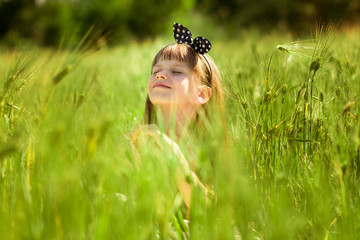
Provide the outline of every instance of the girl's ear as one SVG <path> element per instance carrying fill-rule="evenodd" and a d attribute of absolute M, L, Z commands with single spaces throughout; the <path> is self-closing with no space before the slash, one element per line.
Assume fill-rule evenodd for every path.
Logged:
<path fill-rule="evenodd" d="M 197 89 L 197 91 L 195 99 L 195 103 L 200 105 L 204 104 L 208 102 L 212 95 L 212 89 L 210 87 L 203 85 Z"/>

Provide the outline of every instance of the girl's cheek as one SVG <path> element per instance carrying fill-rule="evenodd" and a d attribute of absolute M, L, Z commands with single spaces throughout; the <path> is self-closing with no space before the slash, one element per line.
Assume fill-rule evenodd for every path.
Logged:
<path fill-rule="evenodd" d="M 152 83 L 154 81 L 154 77 L 151 76 L 148 80 L 148 82 L 147 80 L 148 85 Z"/>
<path fill-rule="evenodd" d="M 152 79 L 150 78 L 147 83 L 147 88 L 148 92 L 150 89 L 150 87 L 152 83 Z"/>

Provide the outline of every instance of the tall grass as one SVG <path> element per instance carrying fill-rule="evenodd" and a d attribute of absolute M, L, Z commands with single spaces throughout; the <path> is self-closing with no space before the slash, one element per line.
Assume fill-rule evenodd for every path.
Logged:
<path fill-rule="evenodd" d="M 289 35 L 281 38 L 275 34 L 261 38 L 249 35 L 238 41 L 214 42 L 213 56 L 222 71 L 227 95 L 226 115 L 229 141 L 223 141 L 223 124 L 214 122 L 206 141 L 199 141 L 189 146 L 186 141 L 179 143 L 185 155 L 196 166 L 195 171 L 203 183 L 216 192 L 214 197 L 206 198 L 200 189 L 194 189 L 190 211 L 184 207 L 174 179 L 174 168 L 179 163 L 171 151 L 161 150 L 148 141 L 141 153 L 141 163 L 136 157 L 124 135 L 136 127 L 142 117 L 146 93 L 146 85 L 153 56 L 168 41 L 160 40 L 124 46 L 109 50 L 103 49 L 93 53 L 44 50 L 29 46 L 19 49 L 3 52 L 0 59 L 1 84 L 0 103 L 0 239 L 181 239 L 330 239 L 360 239 L 360 192 L 358 187 L 360 172 L 360 135 L 359 112 L 360 74 L 357 64 L 360 60 L 358 29 L 338 33 L 321 31 L 312 41 L 294 41 Z M 183 218 L 189 218 L 189 224 L 184 223 Z"/>

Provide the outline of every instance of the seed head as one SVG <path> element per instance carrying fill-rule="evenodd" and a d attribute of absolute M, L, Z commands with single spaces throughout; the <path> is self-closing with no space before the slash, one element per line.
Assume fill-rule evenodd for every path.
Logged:
<path fill-rule="evenodd" d="M 311 72 L 312 70 L 314 74 L 317 72 L 321 65 L 321 58 L 319 57 L 313 61 L 310 66 L 309 71 Z"/>
<path fill-rule="evenodd" d="M 354 101 L 349 101 L 343 108 L 343 113 L 349 112 L 354 105 L 355 107 L 356 102 Z"/>
<path fill-rule="evenodd" d="M 70 65 L 68 65 L 53 78 L 53 84 L 55 85 L 59 83 L 72 69 L 72 66 Z"/>
<path fill-rule="evenodd" d="M 264 100 L 263 99 L 264 104 L 268 104 L 271 100 L 272 99 L 272 95 L 271 88 L 269 91 L 265 93 Z"/>
<path fill-rule="evenodd" d="M 242 100 L 241 103 L 242 106 L 245 111 L 247 111 L 248 107 L 248 103 L 244 100 Z"/>
<path fill-rule="evenodd" d="M 289 50 L 287 49 L 282 45 L 278 45 L 276 48 L 281 51 L 288 53 L 289 53 Z"/>

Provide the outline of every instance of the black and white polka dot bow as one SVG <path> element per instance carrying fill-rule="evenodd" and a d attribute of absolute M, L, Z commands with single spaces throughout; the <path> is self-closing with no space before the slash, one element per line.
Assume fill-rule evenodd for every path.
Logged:
<path fill-rule="evenodd" d="M 184 26 L 178 23 L 174 23 L 173 27 L 173 31 L 174 37 L 177 43 L 184 43 L 189 45 L 198 53 L 203 55 L 204 54 L 209 52 L 212 46 L 209 40 L 203 37 L 196 37 L 193 42 L 192 35 L 192 33 Z"/>

